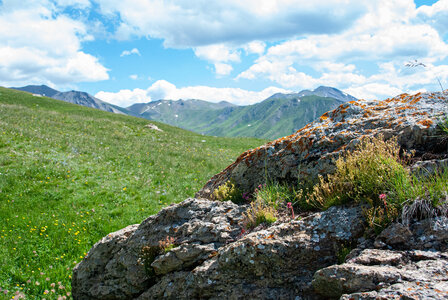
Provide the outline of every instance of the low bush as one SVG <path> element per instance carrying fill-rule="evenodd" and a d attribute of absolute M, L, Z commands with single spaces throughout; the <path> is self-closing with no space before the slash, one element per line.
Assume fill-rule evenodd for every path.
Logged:
<path fill-rule="evenodd" d="M 234 182 L 230 181 L 226 181 L 226 183 L 220 186 L 216 189 L 214 190 L 213 194 L 215 198 L 216 199 L 220 201 L 231 201 L 237 204 L 241 204 L 244 200 L 241 192 L 236 186 Z"/>
<path fill-rule="evenodd" d="M 249 229 L 254 228 L 263 223 L 269 225 L 273 223 L 277 220 L 277 211 L 271 206 L 267 204 L 260 198 L 259 198 L 254 200 L 254 201 L 250 203 L 250 208 L 246 211 L 245 215 L 245 227 Z"/>
<path fill-rule="evenodd" d="M 420 218 L 444 215 L 448 216 L 448 170 L 444 169 L 431 174 L 420 176 L 412 175 L 406 167 L 405 162 L 410 159 L 411 154 L 400 154 L 400 148 L 395 137 L 385 141 L 381 135 L 377 137 L 368 137 L 360 141 L 359 145 L 353 151 L 347 151 L 335 161 L 336 171 L 324 177 L 320 176 L 316 185 L 308 186 L 300 186 L 296 189 L 275 183 L 270 184 L 256 191 L 255 196 L 258 203 L 277 209 L 282 202 L 290 202 L 303 211 L 316 210 L 325 210 L 332 206 L 350 203 L 363 203 L 367 205 L 364 211 L 368 225 L 378 233 L 390 223 L 401 218 L 402 223 L 408 223 L 411 218 Z"/>
<path fill-rule="evenodd" d="M 166 237 L 167 239 L 159 241 L 158 245 L 152 246 L 144 246 L 141 251 L 140 257 L 140 261 L 143 263 L 146 274 L 150 277 L 154 275 L 154 270 L 151 265 L 158 256 L 165 253 L 169 252 L 177 246 L 173 237 Z"/>
<path fill-rule="evenodd" d="M 319 181 L 308 194 L 306 200 L 308 204 L 319 209 L 326 209 L 332 206 L 343 204 L 350 202 L 365 202 L 375 207 L 383 204 L 378 195 L 394 189 L 393 182 L 402 181 L 406 181 L 409 175 L 407 169 L 400 163 L 399 148 L 395 138 L 386 141 L 380 136 L 363 139 L 355 150 L 346 152 L 338 158 L 335 163 L 336 167 L 336 172 L 325 177 L 319 177 Z"/>

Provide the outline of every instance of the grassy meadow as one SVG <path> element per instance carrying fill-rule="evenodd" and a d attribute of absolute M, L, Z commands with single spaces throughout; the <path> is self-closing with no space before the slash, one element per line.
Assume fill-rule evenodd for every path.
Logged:
<path fill-rule="evenodd" d="M 83 257 L 95 242 L 107 234 L 134 223 L 139 223 L 165 206 L 194 195 L 210 177 L 231 163 L 243 151 L 263 144 L 264 140 L 243 138 L 222 138 L 203 136 L 174 127 L 137 118 L 109 113 L 0 87 L 0 299 L 18 299 L 26 295 L 27 299 L 47 299 L 70 298 L 70 285 L 72 269 Z M 156 124 L 163 132 L 155 131 L 144 126 L 149 123 Z"/>

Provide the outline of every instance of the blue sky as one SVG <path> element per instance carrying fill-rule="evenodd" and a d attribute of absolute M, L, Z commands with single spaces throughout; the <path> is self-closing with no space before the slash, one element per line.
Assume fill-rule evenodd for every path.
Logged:
<path fill-rule="evenodd" d="M 359 98 L 387 98 L 403 92 L 411 93 L 419 91 L 439 89 L 438 80 L 448 88 L 448 0 L 430 1 L 393 0 L 220 0 L 20 0 L 0 0 L 0 86 L 21 86 L 31 84 L 46 84 L 59 90 L 76 89 L 86 91 L 105 101 L 126 107 L 136 102 L 147 102 L 160 99 L 181 99 L 195 98 L 213 101 L 225 100 L 238 104 L 250 104 L 258 102 L 277 92 L 295 92 L 324 85 L 336 87 Z M 409 68 L 404 65 L 413 60 L 424 63 L 426 67 Z"/>

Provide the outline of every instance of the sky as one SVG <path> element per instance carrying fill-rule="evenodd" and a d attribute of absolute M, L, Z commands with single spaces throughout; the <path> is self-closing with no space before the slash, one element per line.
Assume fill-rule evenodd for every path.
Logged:
<path fill-rule="evenodd" d="M 17 87 L 32 84 L 45 84 L 60 91 L 75 90 L 85 91 L 107 102 L 126 107 L 138 102 L 147 102 L 162 99 L 200 99 L 215 102 L 224 100 L 241 105 L 255 104 L 276 93 L 291 93 L 324 85 L 337 88 L 358 98 L 371 99 L 384 99 L 404 92 L 435 91 L 448 87 L 448 0 L 431 1 L 389 0 L 136 0 L 0 0 L 0 86 Z"/>

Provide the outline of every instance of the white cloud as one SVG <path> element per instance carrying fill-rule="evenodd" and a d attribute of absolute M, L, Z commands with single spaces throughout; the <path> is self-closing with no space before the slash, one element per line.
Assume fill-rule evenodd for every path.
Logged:
<path fill-rule="evenodd" d="M 276 93 L 291 93 L 292 91 L 275 87 L 268 87 L 259 92 L 253 91 L 249 91 L 238 88 L 219 88 L 204 86 L 194 86 L 178 88 L 171 83 L 164 80 L 159 80 L 146 89 L 122 90 L 116 93 L 105 92 L 101 91 L 94 96 L 98 98 L 113 104 L 125 107 L 129 106 L 135 103 L 164 99 L 176 100 L 181 99 L 199 99 L 214 102 L 218 102 L 223 100 L 231 102 L 236 104 L 243 105 L 253 104 L 261 101 Z"/>
<path fill-rule="evenodd" d="M 198 47 L 194 49 L 195 55 L 200 58 L 213 62 L 230 62 L 228 61 L 236 62 L 240 62 L 240 53 L 223 44 L 214 45 Z"/>
<path fill-rule="evenodd" d="M 52 2 L 27 0 L 21 1 L 19 6 L 17 1 L 9 0 L 3 0 L 0 7 L 0 53 L 0 84 L 8 86 L 37 83 L 43 83 L 53 85 L 61 84 L 65 85 L 77 82 L 95 81 L 109 79 L 108 70 L 93 56 L 81 51 L 81 42 L 91 39 L 84 24 L 66 16 L 58 14 Z"/>
<path fill-rule="evenodd" d="M 444 65 L 448 56 L 448 45 L 438 31 L 428 23 L 422 22 L 422 15 L 435 16 L 448 24 L 448 18 L 440 18 L 439 15 L 446 12 L 448 0 L 439 1 L 431 7 L 422 7 L 416 10 L 415 5 L 412 1 L 404 0 L 391 1 L 385 0 L 371 1 L 367 13 L 355 21 L 354 25 L 343 32 L 335 34 L 305 35 L 297 39 L 291 39 L 271 47 L 248 68 L 236 76 L 236 79 L 267 79 L 284 87 L 298 89 L 314 87 L 318 85 L 329 85 L 356 92 L 358 96 L 369 98 L 380 98 L 389 93 L 400 91 L 418 90 L 421 85 L 431 85 L 431 82 L 437 82 L 435 75 L 426 70 L 417 75 L 403 69 L 403 61 L 418 58 L 433 66 L 439 73 L 444 74 Z"/>
<path fill-rule="evenodd" d="M 223 1 L 157 0 L 98 0 L 102 12 L 109 15 L 114 14 L 120 17 L 121 23 L 117 31 L 120 38 L 128 38 L 132 36 L 159 38 L 164 40 L 165 46 L 170 47 L 195 47 L 215 44 L 228 43 L 241 45 L 256 40 L 277 40 L 307 34 L 337 33 L 346 29 L 359 17 L 364 14 L 370 2 L 369 0 L 321 0 L 317 1 L 301 0 L 250 0 L 246 1 L 234 0 Z"/>
<path fill-rule="evenodd" d="M 134 74 L 133 74 L 129 76 L 130 79 L 135 80 L 139 79 L 138 75 Z"/>
<path fill-rule="evenodd" d="M 108 92 L 101 91 L 95 94 L 95 97 L 102 100 L 110 103 L 124 107 L 127 107 L 135 103 L 145 103 L 151 100 L 147 95 L 147 91 L 143 89 L 136 89 L 132 90 L 124 89 L 116 93 Z"/>
<path fill-rule="evenodd" d="M 232 72 L 233 68 L 231 65 L 222 63 L 216 63 L 214 64 L 215 68 L 215 71 L 217 75 L 223 75 L 221 76 L 228 75 Z"/>
<path fill-rule="evenodd" d="M 56 0 L 57 5 L 64 7 L 70 6 L 83 9 L 90 7 L 91 7 L 91 4 L 89 0 Z"/>
<path fill-rule="evenodd" d="M 240 52 L 230 47 L 223 44 L 217 44 L 215 45 L 197 47 L 193 50 L 195 54 L 198 58 L 206 60 L 214 64 L 214 70 L 217 75 L 222 76 L 230 74 L 233 68 L 228 62 L 240 62 Z"/>
<path fill-rule="evenodd" d="M 243 46 L 243 49 L 249 54 L 256 54 L 261 55 L 264 53 L 266 45 L 264 42 L 258 41 L 253 41 Z"/>
<path fill-rule="evenodd" d="M 137 56 L 141 56 L 141 55 L 138 49 L 136 48 L 131 49 L 133 50 L 125 50 L 121 53 L 120 57 L 127 56 L 134 54 L 139 55 Z"/>
<path fill-rule="evenodd" d="M 439 0 L 431 6 L 423 5 L 417 9 L 417 16 L 421 21 L 434 27 L 442 36 L 448 33 L 448 0 Z"/>
<path fill-rule="evenodd" d="M 400 89 L 393 87 L 388 84 L 372 83 L 368 83 L 361 86 L 353 87 L 346 89 L 343 91 L 357 98 L 362 99 L 383 99 L 398 95 L 404 92 Z"/>

